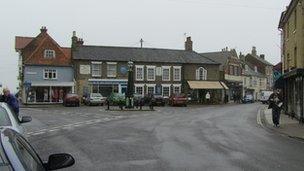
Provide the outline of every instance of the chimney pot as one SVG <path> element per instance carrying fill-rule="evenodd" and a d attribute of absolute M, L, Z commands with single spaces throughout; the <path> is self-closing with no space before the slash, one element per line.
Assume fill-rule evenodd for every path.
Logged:
<path fill-rule="evenodd" d="M 193 51 L 193 43 L 190 36 L 186 38 L 185 46 L 185 50 L 188 51 Z"/>
<path fill-rule="evenodd" d="M 46 33 L 47 32 L 47 28 L 44 26 L 42 26 L 40 30 L 42 33 Z"/>

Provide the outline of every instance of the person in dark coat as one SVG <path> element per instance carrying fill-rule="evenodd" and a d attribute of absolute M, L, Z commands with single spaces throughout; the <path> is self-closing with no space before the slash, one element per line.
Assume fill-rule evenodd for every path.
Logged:
<path fill-rule="evenodd" d="M 280 116 L 281 108 L 283 103 L 282 102 L 282 98 L 279 93 L 279 90 L 274 90 L 274 93 L 271 94 L 269 98 L 269 107 L 267 108 L 272 109 L 272 117 L 273 123 L 275 127 L 279 127 L 280 125 Z"/>
<path fill-rule="evenodd" d="M 3 102 L 7 103 L 18 117 L 19 114 L 19 102 L 17 98 L 12 94 L 11 94 L 9 89 L 5 88 L 3 90 L 3 96 L 2 98 Z"/>

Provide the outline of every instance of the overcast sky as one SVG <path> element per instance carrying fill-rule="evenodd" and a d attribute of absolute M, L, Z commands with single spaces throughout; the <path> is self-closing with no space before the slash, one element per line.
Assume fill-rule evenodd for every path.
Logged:
<path fill-rule="evenodd" d="M 194 44 L 194 50 L 198 52 L 204 52 L 217 51 L 227 46 L 230 48 L 236 48 L 237 52 L 250 53 L 252 45 L 257 46 L 258 53 L 262 53 L 266 55 L 266 59 L 274 64 L 280 61 L 280 37 L 277 27 L 281 13 L 289 3 L 290 0 L 170 0 L 50 0 L 2 0 L 0 8 L 1 23 L 0 40 L 0 83 L 14 90 L 17 85 L 17 65 L 18 55 L 14 49 L 14 36 L 35 36 L 39 34 L 41 26 L 46 26 L 50 35 L 62 46 L 70 46 L 72 31 L 75 30 L 78 36 L 83 38 L 86 44 L 117 46 L 140 46 L 139 41 L 141 37 L 145 40 L 144 47 L 183 49 L 185 36 L 184 33 L 192 37 Z"/>

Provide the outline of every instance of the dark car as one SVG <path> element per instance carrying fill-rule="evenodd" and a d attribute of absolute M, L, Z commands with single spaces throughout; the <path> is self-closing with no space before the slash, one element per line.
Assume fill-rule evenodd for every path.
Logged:
<path fill-rule="evenodd" d="M 166 102 L 165 104 L 165 100 L 164 97 L 160 94 L 154 94 L 152 100 L 153 107 L 154 106 L 165 106 Z"/>
<path fill-rule="evenodd" d="M 185 106 L 185 107 L 187 106 L 188 98 L 185 94 L 174 94 L 170 96 L 169 101 L 169 105 L 174 106 Z"/>
<path fill-rule="evenodd" d="M 63 101 L 63 105 L 66 106 L 78 106 L 76 107 L 80 106 L 80 99 L 78 95 L 73 93 L 70 93 L 66 95 Z"/>
<path fill-rule="evenodd" d="M 22 135 L 11 129 L 7 128 L 5 129 L 0 129 L 0 170 L 3 171 L 42 171 L 55 170 L 64 168 L 72 166 L 75 162 L 74 158 L 69 154 L 63 154 L 65 153 L 58 154 L 54 154 L 50 155 L 47 162 L 43 162 L 29 143 Z"/>

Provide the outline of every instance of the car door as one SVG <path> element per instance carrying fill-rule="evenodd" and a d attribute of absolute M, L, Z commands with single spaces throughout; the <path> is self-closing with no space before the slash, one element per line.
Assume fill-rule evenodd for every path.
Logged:
<path fill-rule="evenodd" d="M 16 133 L 16 138 L 12 145 L 20 162 L 23 166 L 25 170 L 38 171 L 45 171 L 45 169 L 41 160 L 37 154 L 31 146 L 24 138 L 17 134 Z"/>

